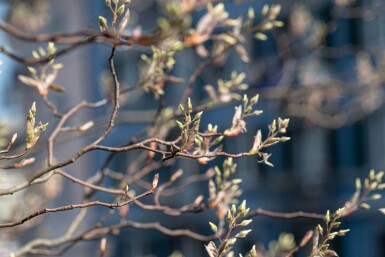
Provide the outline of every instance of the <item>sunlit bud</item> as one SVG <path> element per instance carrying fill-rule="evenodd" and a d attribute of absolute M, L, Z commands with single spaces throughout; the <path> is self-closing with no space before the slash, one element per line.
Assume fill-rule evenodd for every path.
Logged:
<path fill-rule="evenodd" d="M 233 239 L 228 239 L 227 243 L 228 245 L 232 245 L 236 242 L 236 238 L 231 238 Z"/>
<path fill-rule="evenodd" d="M 159 179 L 159 174 L 155 174 L 155 175 L 152 182 L 152 189 L 155 189 L 157 187 Z"/>
<path fill-rule="evenodd" d="M 330 220 L 330 212 L 328 209 L 325 216 L 325 221 L 328 223 Z"/>
<path fill-rule="evenodd" d="M 236 235 L 235 237 L 242 238 L 246 237 L 252 230 L 250 228 L 249 230 L 245 230 L 241 231 L 237 234 Z"/>
<path fill-rule="evenodd" d="M 123 3 L 117 10 L 117 15 L 119 16 L 123 13 L 125 9 L 125 5 Z"/>
<path fill-rule="evenodd" d="M 107 30 L 107 19 L 102 16 L 100 16 L 98 17 L 99 21 L 99 27 L 102 32 L 105 32 L 103 31 Z"/>
<path fill-rule="evenodd" d="M 362 186 L 361 184 L 361 180 L 358 178 L 356 178 L 356 182 L 355 183 L 356 189 L 357 191 L 361 190 Z"/>
<path fill-rule="evenodd" d="M 17 133 L 13 134 L 13 135 L 10 141 L 10 144 L 12 144 L 16 141 L 17 137 Z"/>
<path fill-rule="evenodd" d="M 382 198 L 381 194 L 375 194 L 371 196 L 371 199 L 376 200 L 381 199 Z"/>
<path fill-rule="evenodd" d="M 247 220 L 243 220 L 239 225 L 241 226 L 245 226 L 249 225 L 252 221 L 251 219 Z"/>
<path fill-rule="evenodd" d="M 211 222 L 209 222 L 210 227 L 213 232 L 216 233 L 217 233 L 217 226 Z"/>
<path fill-rule="evenodd" d="M 323 227 L 322 229 L 321 225 L 318 224 L 317 228 L 320 234 L 323 234 Z"/>
<path fill-rule="evenodd" d="M 188 98 L 187 107 L 189 111 L 191 111 L 193 107 L 192 106 L 191 100 L 192 99 Z"/>
<path fill-rule="evenodd" d="M 81 126 L 79 127 L 79 131 L 86 131 L 94 126 L 94 122 L 93 121 L 89 121 L 87 122 Z"/>
<path fill-rule="evenodd" d="M 337 232 L 338 237 L 339 236 L 344 236 L 348 231 L 349 233 L 350 229 L 344 229 L 346 230 L 341 230 Z"/>
<path fill-rule="evenodd" d="M 253 20 L 255 16 L 254 9 L 253 8 L 249 8 L 248 11 L 248 18 L 252 20 L 252 18 Z"/>
<path fill-rule="evenodd" d="M 35 75 L 37 72 L 35 68 L 31 67 L 27 67 L 28 71 L 33 75 Z"/>
<path fill-rule="evenodd" d="M 233 215 L 236 213 L 236 206 L 233 204 L 231 208 L 231 211 Z"/>
<path fill-rule="evenodd" d="M 40 57 L 38 53 L 36 52 L 38 51 L 33 50 L 32 53 L 33 58 L 35 59 L 39 59 Z"/>
<path fill-rule="evenodd" d="M 262 9 L 262 15 L 265 16 L 266 16 L 269 10 L 269 6 L 266 4 L 265 4 Z"/>
<path fill-rule="evenodd" d="M 107 241 L 105 237 L 101 239 L 100 244 L 100 248 L 101 256 L 104 256 L 106 251 L 106 241 Z"/>

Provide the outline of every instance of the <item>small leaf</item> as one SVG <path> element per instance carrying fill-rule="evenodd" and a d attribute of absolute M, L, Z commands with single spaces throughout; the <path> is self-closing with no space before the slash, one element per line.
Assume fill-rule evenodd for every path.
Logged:
<path fill-rule="evenodd" d="M 23 84 L 31 86 L 37 87 L 38 83 L 36 80 L 30 77 L 29 77 L 22 75 L 18 75 L 18 78 Z"/>
<path fill-rule="evenodd" d="M 52 84 L 54 83 L 48 85 L 48 89 L 49 89 L 56 92 L 65 92 L 65 88 L 57 84 Z"/>

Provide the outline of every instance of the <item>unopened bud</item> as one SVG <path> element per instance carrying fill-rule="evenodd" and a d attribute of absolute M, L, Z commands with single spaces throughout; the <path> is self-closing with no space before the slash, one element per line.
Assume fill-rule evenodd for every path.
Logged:
<path fill-rule="evenodd" d="M 100 242 L 100 246 L 101 256 L 104 256 L 106 251 L 106 241 L 107 241 L 105 237 L 103 238 L 102 238 Z"/>
<path fill-rule="evenodd" d="M 117 10 L 117 15 L 119 16 L 123 13 L 125 9 L 125 5 L 123 3 Z"/>
<path fill-rule="evenodd" d="M 251 219 L 247 220 L 243 220 L 239 225 L 241 226 L 245 226 L 249 225 L 252 221 Z"/>
<path fill-rule="evenodd" d="M 360 191 L 362 187 L 361 182 L 362 181 L 358 178 L 356 178 L 355 187 L 356 185 L 356 190 L 359 191 Z"/>
<path fill-rule="evenodd" d="M 13 134 L 13 135 L 10 141 L 10 144 L 12 144 L 16 141 L 17 137 L 17 133 Z"/>
<path fill-rule="evenodd" d="M 100 16 L 98 17 L 99 21 L 99 27 L 102 32 L 105 32 L 103 31 L 107 30 L 108 26 L 107 25 L 107 19 L 102 16 Z"/>
<path fill-rule="evenodd" d="M 155 175 L 152 182 L 152 189 L 155 189 L 157 187 L 159 179 L 159 174 L 155 174 Z"/>
<path fill-rule="evenodd" d="M 238 233 L 237 233 L 235 237 L 241 238 L 245 238 L 252 230 L 251 229 L 249 230 L 245 230 L 241 231 Z"/>
<path fill-rule="evenodd" d="M 93 121 L 89 121 L 87 122 L 81 126 L 79 127 L 79 131 L 86 131 L 92 127 L 94 126 L 94 122 Z"/>

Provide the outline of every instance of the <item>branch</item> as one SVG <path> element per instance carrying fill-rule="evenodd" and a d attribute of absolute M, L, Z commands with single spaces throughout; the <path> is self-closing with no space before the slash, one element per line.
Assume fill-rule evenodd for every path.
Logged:
<path fill-rule="evenodd" d="M 0 20 L 0 29 L 6 32 L 16 38 L 21 40 L 35 42 L 54 42 L 58 44 L 63 44 L 70 45 L 45 58 L 35 59 L 26 59 L 15 54 L 0 46 L 0 52 L 2 52 L 9 57 L 18 62 L 28 65 L 33 65 L 44 64 L 55 58 L 65 54 L 81 46 L 92 43 L 96 43 L 110 45 L 114 47 L 120 46 L 135 45 L 148 46 L 153 44 L 160 39 L 157 30 L 153 34 L 139 37 L 123 36 L 118 41 L 114 34 L 108 31 L 100 33 L 93 30 L 85 30 L 71 33 L 53 34 L 30 34 L 23 32 L 12 26 Z"/>
<path fill-rule="evenodd" d="M 325 216 L 326 215 L 314 213 L 308 213 L 300 211 L 296 212 L 289 213 L 275 212 L 266 210 L 259 208 L 257 209 L 249 212 L 249 213 L 245 218 L 245 219 L 249 219 L 251 218 L 259 215 L 273 218 L 286 219 L 294 219 L 303 218 L 310 219 L 323 220 Z"/>
<path fill-rule="evenodd" d="M 115 118 L 119 108 L 120 87 L 120 86 L 116 73 L 113 59 L 115 54 L 116 48 L 116 46 L 113 46 L 109 59 L 109 63 L 110 71 L 112 75 L 114 83 L 114 107 L 110 117 L 108 126 L 102 135 L 96 140 L 92 143 L 92 145 L 96 145 L 103 141 L 106 137 L 111 131 L 114 125 Z"/>
<path fill-rule="evenodd" d="M 10 227 L 14 227 L 15 226 L 20 225 L 36 217 L 47 213 L 51 213 L 71 210 L 73 209 L 77 209 L 86 208 L 94 206 L 103 206 L 111 209 L 118 208 L 131 203 L 138 199 L 153 193 L 155 188 L 152 188 L 147 191 L 135 197 L 130 199 L 123 202 L 112 203 L 108 203 L 99 201 L 95 201 L 81 204 L 73 204 L 65 206 L 54 208 L 46 208 L 38 211 L 18 221 L 14 222 L 0 224 L 0 228 Z"/>

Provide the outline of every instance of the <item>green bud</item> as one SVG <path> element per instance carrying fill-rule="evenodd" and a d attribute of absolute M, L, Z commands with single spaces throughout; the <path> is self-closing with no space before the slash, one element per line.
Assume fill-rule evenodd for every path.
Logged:
<path fill-rule="evenodd" d="M 339 236 L 344 236 L 348 231 L 349 233 L 350 229 L 344 229 L 346 230 L 341 230 L 337 232 L 338 237 Z"/>
<path fill-rule="evenodd" d="M 31 106 L 30 110 L 33 116 L 34 114 L 35 116 L 36 110 L 36 102 L 33 102 L 32 106 Z"/>
<path fill-rule="evenodd" d="M 239 211 L 241 212 L 245 210 L 246 208 L 246 200 L 243 200 L 241 204 L 238 208 Z"/>
<path fill-rule="evenodd" d="M 33 75 L 36 75 L 37 72 L 35 68 L 31 67 L 27 67 L 28 71 Z"/>
<path fill-rule="evenodd" d="M 325 216 L 325 220 L 327 223 L 330 222 L 330 212 L 328 209 Z"/>
<path fill-rule="evenodd" d="M 264 41 L 268 40 L 267 39 L 267 35 L 260 32 L 256 33 L 255 33 L 254 37 L 259 40 Z"/>
<path fill-rule="evenodd" d="M 50 55 L 51 55 L 55 54 L 57 49 L 56 48 L 53 42 L 49 42 L 47 48 L 49 56 Z"/>
<path fill-rule="evenodd" d="M 356 190 L 359 191 L 360 191 L 362 187 L 361 182 L 362 181 L 358 178 L 356 178 L 355 187 L 356 185 Z"/>
<path fill-rule="evenodd" d="M 231 238 L 233 239 L 228 239 L 227 241 L 227 245 L 230 246 L 235 244 L 236 240 L 236 238 Z"/>
<path fill-rule="evenodd" d="M 382 198 L 382 195 L 380 194 L 375 194 L 371 196 L 371 199 L 376 200 L 378 200 Z"/>
<path fill-rule="evenodd" d="M 227 220 L 229 223 L 232 219 L 232 215 L 230 210 L 228 208 L 227 213 Z"/>
<path fill-rule="evenodd" d="M 217 233 L 217 226 L 211 222 L 209 222 L 210 227 L 213 232 L 216 233 Z"/>
<path fill-rule="evenodd" d="M 233 179 L 232 182 L 234 184 L 240 184 L 242 181 L 242 179 Z"/>
<path fill-rule="evenodd" d="M 252 219 L 248 219 L 250 220 L 244 220 L 238 225 L 242 226 L 246 226 L 249 225 L 252 221 Z"/>
<path fill-rule="evenodd" d="M 318 224 L 317 226 L 317 230 L 318 230 L 320 234 L 323 234 L 323 227 L 322 229 L 321 225 Z"/>
<path fill-rule="evenodd" d="M 238 233 L 237 233 L 235 237 L 240 238 L 244 238 L 252 231 L 250 228 L 249 230 L 245 230 L 241 231 Z"/>
<path fill-rule="evenodd" d="M 180 121 L 176 120 L 176 122 L 178 126 L 181 130 L 185 127 L 184 126 Z"/>
<path fill-rule="evenodd" d="M 248 18 L 252 20 L 252 18 L 253 20 L 255 16 L 254 9 L 253 8 L 249 8 L 248 11 Z"/>
<path fill-rule="evenodd" d="M 179 108 L 182 112 L 185 112 L 185 110 L 182 104 L 181 105 L 180 103 Z"/>
<path fill-rule="evenodd" d="M 61 63 L 57 63 L 53 65 L 52 66 L 53 71 L 54 70 L 58 70 L 63 68 L 63 64 Z"/>
<path fill-rule="evenodd" d="M 203 113 L 203 111 L 200 111 L 202 112 L 198 112 L 195 116 L 194 119 L 200 119 Z"/>
<path fill-rule="evenodd" d="M 33 49 L 32 54 L 33 58 L 36 59 L 40 59 L 40 57 L 38 53 L 34 50 Z"/>
<path fill-rule="evenodd" d="M 123 4 L 120 6 L 119 7 L 117 10 L 117 15 L 119 16 L 123 13 L 125 9 L 125 5 Z"/>
<path fill-rule="evenodd" d="M 102 16 L 100 16 L 98 17 L 99 23 L 99 27 L 102 32 L 106 31 L 108 27 L 107 24 L 107 19 Z"/>
<path fill-rule="evenodd" d="M 233 204 L 232 203 L 231 211 L 234 216 L 236 212 L 236 206 Z"/>
<path fill-rule="evenodd" d="M 189 111 L 191 111 L 193 107 L 191 101 L 190 97 L 188 98 L 187 107 Z"/>
<path fill-rule="evenodd" d="M 259 94 L 256 94 L 255 96 L 251 98 L 250 103 L 250 104 L 254 105 L 258 102 L 259 98 Z"/>
<path fill-rule="evenodd" d="M 269 10 L 269 6 L 266 4 L 265 4 L 262 9 L 262 11 L 261 11 L 263 16 L 266 16 L 268 14 Z"/>

